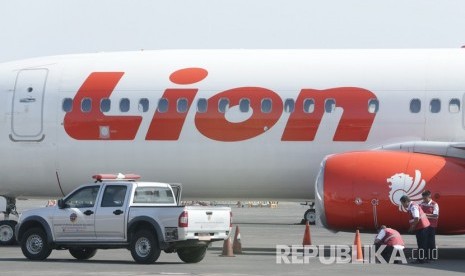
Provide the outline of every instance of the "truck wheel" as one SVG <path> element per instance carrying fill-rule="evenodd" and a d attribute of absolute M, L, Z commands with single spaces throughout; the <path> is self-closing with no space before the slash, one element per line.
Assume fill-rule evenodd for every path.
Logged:
<path fill-rule="evenodd" d="M 150 264 L 155 262 L 159 258 L 161 251 L 158 245 L 158 242 L 152 232 L 147 230 L 140 230 L 134 234 L 131 240 L 130 247 L 131 254 L 135 262 L 142 264 Z"/>
<path fill-rule="evenodd" d="M 200 247 L 191 247 L 178 249 L 177 252 L 178 255 L 181 260 L 186 263 L 197 263 L 204 259 L 204 258 L 206 254 L 207 248 L 206 246 L 202 246 Z"/>
<path fill-rule="evenodd" d="M 97 249 L 93 248 L 70 248 L 69 251 L 71 255 L 75 258 L 79 260 L 86 260 L 91 258 L 96 255 Z"/>
<path fill-rule="evenodd" d="M 0 221 L 0 246 L 11 245 L 16 243 L 14 232 L 15 232 L 15 227 L 17 223 L 18 222 L 10 220 L 6 220 L 4 221 Z"/>
<path fill-rule="evenodd" d="M 47 243 L 47 239 L 46 235 L 42 229 L 38 228 L 33 228 L 26 231 L 23 236 L 21 242 L 21 249 L 23 253 L 28 259 L 33 260 L 44 260 L 50 255 L 52 250 Z"/>

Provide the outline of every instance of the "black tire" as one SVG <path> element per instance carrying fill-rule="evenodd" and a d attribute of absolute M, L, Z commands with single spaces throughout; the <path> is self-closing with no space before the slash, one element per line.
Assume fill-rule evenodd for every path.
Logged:
<path fill-rule="evenodd" d="M 43 260 L 47 258 L 51 254 L 52 250 L 47 242 L 47 237 L 44 231 L 40 228 L 33 228 L 26 231 L 23 236 L 20 243 L 21 245 L 21 249 L 25 257 L 31 260 Z"/>
<path fill-rule="evenodd" d="M 158 244 L 156 237 L 152 231 L 146 230 L 140 230 L 133 235 L 131 240 L 130 247 L 131 254 L 135 262 L 142 264 L 150 264 L 155 262 L 159 258 L 161 251 Z"/>
<path fill-rule="evenodd" d="M 70 248 L 69 251 L 71 255 L 75 258 L 79 260 L 86 260 L 91 258 L 96 255 L 97 249 L 95 248 L 89 248 L 83 247 L 85 248 Z"/>
<path fill-rule="evenodd" d="M 206 246 L 203 246 L 199 247 L 191 247 L 178 249 L 177 252 L 178 255 L 181 260 L 186 263 L 197 263 L 203 260 L 206 254 L 207 248 Z"/>
<path fill-rule="evenodd" d="M 304 221 L 308 221 L 310 223 L 308 224 L 314 225 L 316 222 L 316 213 L 315 209 L 309 209 L 305 212 L 304 217 Z"/>
<path fill-rule="evenodd" d="M 0 221 L 0 246 L 12 245 L 16 243 L 15 232 L 15 227 L 17 223 L 16 221 L 8 220 L 3 220 L 5 221 Z"/>

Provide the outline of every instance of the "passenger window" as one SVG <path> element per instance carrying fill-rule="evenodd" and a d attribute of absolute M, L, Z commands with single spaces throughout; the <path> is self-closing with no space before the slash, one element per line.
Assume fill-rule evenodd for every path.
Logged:
<path fill-rule="evenodd" d="M 124 204 L 127 188 L 126 186 L 116 185 L 106 186 L 103 196 L 103 198 L 101 203 L 101 207 L 120 207 L 124 205 Z"/>
<path fill-rule="evenodd" d="M 285 100 L 284 109 L 286 113 L 290 113 L 294 112 L 295 106 L 295 101 L 292 99 L 287 99 Z"/>
<path fill-rule="evenodd" d="M 218 109 L 220 113 L 226 113 L 226 112 L 229 107 L 229 100 L 225 98 L 223 98 L 219 100 L 218 105 Z"/>
<path fill-rule="evenodd" d="M 432 99 L 430 102 L 430 112 L 433 113 L 439 113 L 441 109 L 441 103 L 439 99 Z"/>
<path fill-rule="evenodd" d="M 200 98 L 197 102 L 197 112 L 202 113 L 203 113 L 207 112 L 208 102 L 205 98 Z"/>
<path fill-rule="evenodd" d="M 326 100 L 325 101 L 325 112 L 330 113 L 334 112 L 335 110 L 336 105 L 336 101 L 333 99 L 328 99 Z"/>
<path fill-rule="evenodd" d="M 138 107 L 139 111 L 144 113 L 148 111 L 149 107 L 149 100 L 147 98 L 143 98 L 139 100 L 139 102 Z"/>
<path fill-rule="evenodd" d="M 263 99 L 261 103 L 261 109 L 262 113 L 270 113 L 272 110 L 272 100 L 268 98 L 264 99 Z"/>
<path fill-rule="evenodd" d="M 84 98 L 81 102 L 81 108 L 82 112 L 83 112 L 87 113 L 91 111 L 92 107 L 92 100 L 89 98 Z"/>
<path fill-rule="evenodd" d="M 312 113 L 314 112 L 315 104 L 313 99 L 305 99 L 303 103 L 303 107 L 304 113 Z"/>
<path fill-rule="evenodd" d="M 81 189 L 75 192 L 65 200 L 64 204 L 65 204 L 66 208 L 85 208 L 94 207 L 98 192 L 100 188 L 100 186 L 89 186 Z"/>
<path fill-rule="evenodd" d="M 158 107 L 157 108 L 158 112 L 163 113 L 167 112 L 168 110 L 168 100 L 164 98 L 161 98 L 158 103 Z"/>
<path fill-rule="evenodd" d="M 158 204 L 175 203 L 174 197 L 171 190 L 166 187 L 137 187 L 134 196 L 133 203 L 147 203 Z"/>
<path fill-rule="evenodd" d="M 186 113 L 188 109 L 188 102 L 186 98 L 180 98 L 179 100 L 178 98 L 177 105 L 177 112 L 180 113 Z"/>
<path fill-rule="evenodd" d="M 67 113 L 72 111 L 73 100 L 70 98 L 67 98 L 63 99 L 62 107 L 63 111 Z"/>
<path fill-rule="evenodd" d="M 421 103 L 420 99 L 412 99 L 410 103 L 410 111 L 413 113 L 419 113 L 421 109 Z"/>
<path fill-rule="evenodd" d="M 456 113 L 460 112 L 460 100 L 455 98 L 453 99 L 451 99 L 449 103 L 449 112 L 452 113 Z"/>
<path fill-rule="evenodd" d="M 379 103 L 378 99 L 370 99 L 368 105 L 368 112 L 371 113 L 377 113 L 379 109 Z"/>
<path fill-rule="evenodd" d="M 130 108 L 130 100 L 128 98 L 124 98 L 120 100 L 120 111 L 123 112 L 128 112 Z"/>
<path fill-rule="evenodd" d="M 100 108 L 101 112 L 109 112 L 111 107 L 111 100 L 107 98 L 106 99 L 102 99 L 100 103 Z"/>
<path fill-rule="evenodd" d="M 246 98 L 242 99 L 241 99 L 239 103 L 239 108 L 241 112 L 245 113 L 249 112 L 250 106 L 250 100 Z"/>

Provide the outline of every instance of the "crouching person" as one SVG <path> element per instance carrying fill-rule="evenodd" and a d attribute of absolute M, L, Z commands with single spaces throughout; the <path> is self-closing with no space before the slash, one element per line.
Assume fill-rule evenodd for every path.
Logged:
<path fill-rule="evenodd" d="M 404 242 L 399 232 L 395 229 L 389 228 L 384 225 L 382 225 L 379 229 L 378 235 L 376 237 L 374 242 L 376 251 L 380 250 L 380 247 L 384 245 L 385 247 L 381 253 L 381 255 L 385 262 L 389 263 L 391 259 L 394 260 L 396 256 L 406 256 L 403 254 L 404 246 Z M 401 263 L 398 259 L 393 263 Z M 402 254 L 399 254 L 399 251 L 402 251 Z"/>

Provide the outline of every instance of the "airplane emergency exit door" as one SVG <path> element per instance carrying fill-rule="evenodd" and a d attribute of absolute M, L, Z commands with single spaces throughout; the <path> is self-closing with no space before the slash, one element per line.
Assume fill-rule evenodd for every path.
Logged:
<path fill-rule="evenodd" d="M 48 69 L 28 69 L 19 71 L 16 81 L 12 106 L 12 133 L 10 136 L 11 140 L 16 141 L 41 141 L 45 137 L 43 131 L 43 102 L 44 94 L 48 72 Z"/>

